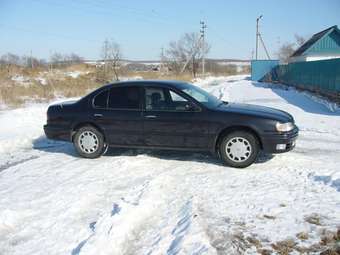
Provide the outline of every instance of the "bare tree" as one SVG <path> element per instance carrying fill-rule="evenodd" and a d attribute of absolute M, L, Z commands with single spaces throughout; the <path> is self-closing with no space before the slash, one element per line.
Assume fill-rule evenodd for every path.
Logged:
<path fill-rule="evenodd" d="M 24 56 L 21 57 L 21 61 L 23 66 L 31 68 L 39 67 L 43 65 L 43 62 L 37 58 L 36 57 L 24 55 Z"/>
<path fill-rule="evenodd" d="M 60 53 L 54 52 L 56 53 L 54 53 L 50 56 L 50 60 L 51 64 L 57 66 L 57 65 L 61 65 L 64 60 L 64 56 Z"/>
<path fill-rule="evenodd" d="M 65 66 L 63 67 L 68 66 L 74 64 L 82 63 L 84 61 L 83 58 L 78 55 L 74 53 L 68 54 L 63 54 L 56 52 L 50 56 L 50 63 L 51 67 L 54 66 L 60 66 L 58 67 Z"/>
<path fill-rule="evenodd" d="M 306 41 L 306 39 L 304 37 L 297 34 L 295 34 L 294 37 L 295 37 L 296 45 L 299 47 L 305 43 Z"/>
<path fill-rule="evenodd" d="M 78 55 L 74 53 L 72 53 L 68 55 L 63 58 L 68 61 L 71 64 L 78 64 L 83 62 L 84 61 L 83 58 Z"/>
<path fill-rule="evenodd" d="M 111 70 L 113 71 L 115 78 L 116 82 L 117 81 L 119 80 L 119 76 L 118 71 L 120 67 L 121 64 L 122 52 L 119 44 L 115 41 L 106 39 L 103 43 L 102 50 L 102 54 L 101 54 L 104 61 L 104 72 L 106 75 L 108 71 Z"/>
<path fill-rule="evenodd" d="M 285 63 L 288 62 L 288 61 L 290 57 L 295 51 L 295 44 L 293 43 L 284 43 L 279 49 L 277 54 L 279 59 L 283 62 Z"/>
<path fill-rule="evenodd" d="M 3 63 L 9 65 L 21 65 L 21 60 L 19 56 L 11 53 L 7 53 L 7 54 L 1 56 L 1 63 Z"/>
<path fill-rule="evenodd" d="M 305 38 L 297 34 L 295 34 L 295 42 L 291 43 L 289 43 L 287 42 L 281 45 L 277 53 L 278 57 L 282 62 L 287 63 L 289 59 L 299 46 L 300 47 L 306 40 Z"/>
<path fill-rule="evenodd" d="M 196 77 L 198 66 L 199 68 L 199 62 L 203 54 L 202 49 L 204 49 L 204 53 L 206 54 L 210 51 L 210 47 L 207 43 L 203 46 L 201 38 L 198 33 L 186 33 L 177 41 L 173 41 L 169 43 L 169 46 L 166 52 L 171 65 L 171 69 L 175 71 L 175 72 L 179 72 L 185 64 L 190 62 L 190 65 L 184 66 L 190 71 L 191 71 L 193 76 Z"/>

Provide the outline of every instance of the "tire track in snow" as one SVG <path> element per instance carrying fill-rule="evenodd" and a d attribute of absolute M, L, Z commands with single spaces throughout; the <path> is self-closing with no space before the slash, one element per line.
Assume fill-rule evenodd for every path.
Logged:
<path fill-rule="evenodd" d="M 146 201 L 140 202 L 144 193 L 148 188 L 150 181 L 148 180 L 140 185 L 132 188 L 127 195 L 121 197 L 120 202 L 113 202 L 113 210 L 100 218 L 96 222 L 96 228 L 95 235 L 91 236 L 86 242 L 86 246 L 82 248 L 83 254 L 93 254 L 99 245 L 103 245 L 108 248 L 104 249 L 115 254 L 126 254 L 130 251 L 126 251 L 133 245 L 129 241 L 129 245 L 124 245 L 127 240 L 133 241 L 136 229 L 146 220 L 152 215 L 153 211 L 158 209 L 153 203 L 153 201 Z M 132 240 L 130 240 L 132 234 Z"/>
<path fill-rule="evenodd" d="M 91 254 L 98 245 L 110 246 L 109 250 L 115 254 L 141 254 L 139 253 L 151 254 L 150 251 L 141 252 L 142 247 L 145 246 L 145 242 L 149 243 L 155 250 L 162 241 L 170 236 L 179 236 L 184 233 L 179 229 L 188 218 L 176 220 L 178 227 L 172 227 L 172 230 L 164 236 L 162 232 L 167 225 L 169 219 L 175 220 L 174 215 L 180 204 L 177 198 L 182 196 L 185 201 L 183 194 L 179 195 L 177 188 L 182 186 L 177 185 L 177 177 L 171 174 L 178 168 L 177 161 L 173 161 L 177 164 L 163 167 L 154 175 L 148 180 L 141 184 L 138 188 L 134 187 L 130 190 L 131 193 L 122 197 L 121 201 L 117 203 L 121 209 L 115 218 L 111 218 L 108 214 L 97 221 L 96 226 L 96 235 L 91 238 L 82 249 L 82 254 Z M 172 243 L 172 248 L 177 247 L 175 244 L 179 244 L 174 240 L 168 240 L 168 246 L 166 250 L 170 248 Z M 145 240 L 145 230 L 149 233 L 155 233 L 148 235 Z M 143 241 L 139 240 L 142 236 Z M 114 247 L 110 244 L 115 243 Z M 152 157 L 150 160 L 155 161 Z M 189 203 L 186 207 L 190 207 Z"/>
<path fill-rule="evenodd" d="M 3 171 L 15 166 L 20 165 L 18 164 L 22 164 L 31 160 L 33 160 L 39 158 L 39 156 L 35 155 L 31 155 L 29 156 L 18 160 L 12 161 L 10 160 L 1 165 L 0 166 L 0 174 Z"/>
<path fill-rule="evenodd" d="M 192 201 L 190 200 L 184 204 L 179 213 L 179 219 L 175 227 L 171 232 L 171 234 L 173 237 L 173 239 L 166 253 L 169 255 L 175 255 L 180 251 L 184 236 L 186 235 L 191 224 L 192 218 Z"/>
<path fill-rule="evenodd" d="M 143 223 L 137 230 L 135 241 L 138 240 L 126 254 L 176 254 L 180 253 L 185 254 L 200 254 L 206 252 L 210 246 L 208 242 L 203 242 L 208 238 L 200 238 L 203 232 L 200 228 L 196 221 L 196 213 L 193 204 L 193 200 L 191 186 L 191 178 L 187 179 L 187 176 L 194 175 L 198 172 L 203 171 L 205 163 L 197 163 L 198 166 L 204 165 L 192 171 L 183 172 L 180 163 L 172 160 L 171 163 L 173 163 L 172 170 L 167 172 L 166 176 L 174 181 L 168 182 L 164 180 L 164 174 L 159 175 L 157 178 L 167 184 L 165 189 L 161 190 L 157 189 L 151 190 L 146 195 L 149 197 L 155 197 L 155 194 L 164 194 L 163 200 L 165 200 L 162 205 L 152 214 L 150 218 L 146 219 Z M 187 240 L 186 236 L 191 234 L 192 228 L 199 232 L 194 239 L 194 243 L 191 237 Z M 176 180 L 182 180 L 178 184 Z M 150 189 L 154 187 L 152 184 Z"/>

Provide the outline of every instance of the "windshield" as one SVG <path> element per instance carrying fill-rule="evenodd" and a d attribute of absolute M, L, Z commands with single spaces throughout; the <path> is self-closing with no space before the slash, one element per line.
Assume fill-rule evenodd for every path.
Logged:
<path fill-rule="evenodd" d="M 201 103 L 205 106 L 209 108 L 213 108 L 223 103 L 223 101 L 214 96 L 213 95 L 198 87 L 190 84 L 184 84 L 186 85 L 179 89 L 182 89 L 180 90 L 194 98 L 195 100 Z"/>

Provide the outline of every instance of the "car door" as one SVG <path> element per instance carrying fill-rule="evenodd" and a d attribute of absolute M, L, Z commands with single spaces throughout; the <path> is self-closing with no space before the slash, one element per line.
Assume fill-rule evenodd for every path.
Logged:
<path fill-rule="evenodd" d="M 110 145 L 126 146 L 139 145 L 143 145 L 143 131 L 141 89 L 139 86 L 113 86 L 103 91 L 94 97 L 93 104 L 93 117 L 96 124 L 104 130 L 107 141 Z"/>
<path fill-rule="evenodd" d="M 209 129 L 209 123 L 201 119 L 202 113 L 202 109 L 193 102 L 184 97 L 177 92 L 168 88 L 152 86 L 146 86 L 144 89 L 144 110 L 143 114 L 144 120 L 144 138 L 146 146 L 158 147 L 181 148 L 204 149 L 208 148 L 209 141 L 208 137 Z"/>

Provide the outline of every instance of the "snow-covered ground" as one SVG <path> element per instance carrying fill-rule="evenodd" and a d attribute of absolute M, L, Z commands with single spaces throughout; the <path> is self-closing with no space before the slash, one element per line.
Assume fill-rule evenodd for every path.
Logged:
<path fill-rule="evenodd" d="M 217 78 L 211 77 L 204 80 L 197 80 L 196 84 L 227 101 L 245 102 L 280 108 L 293 114 L 301 130 L 296 149 L 288 153 L 277 155 L 261 155 L 257 163 L 245 169 L 235 169 L 222 166 L 218 160 L 207 154 L 160 151 L 117 149 L 111 150 L 103 157 L 93 160 L 84 159 L 77 156 L 71 144 L 46 140 L 41 126 L 45 123 L 47 104 L 37 104 L 14 110 L 0 111 L 0 254 L 217 254 L 254 254 L 258 252 L 286 250 L 296 254 L 304 249 L 318 253 L 326 247 L 320 248 L 320 238 L 330 237 L 340 225 L 340 111 L 333 107 L 332 111 L 321 101 L 292 89 L 276 88 L 269 84 L 253 83 L 243 76 Z"/>

